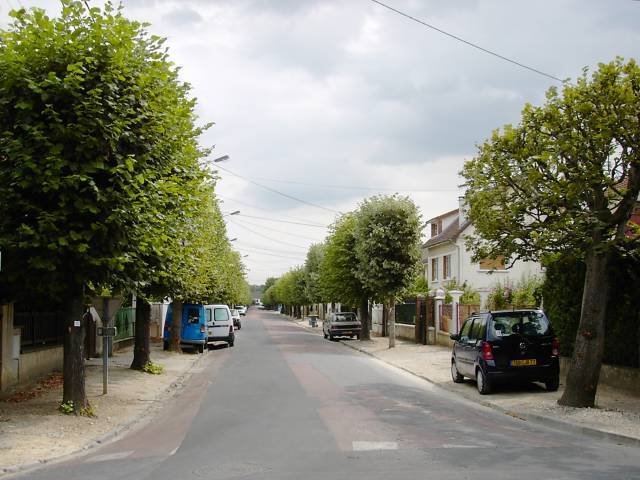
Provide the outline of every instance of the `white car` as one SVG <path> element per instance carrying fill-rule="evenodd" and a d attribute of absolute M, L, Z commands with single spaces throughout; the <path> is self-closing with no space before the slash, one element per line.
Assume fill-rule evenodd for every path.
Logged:
<path fill-rule="evenodd" d="M 241 321 L 240 314 L 238 310 L 239 309 L 232 309 L 230 310 L 233 321 L 234 326 L 237 330 L 241 329 Z"/>
<path fill-rule="evenodd" d="M 233 347 L 235 339 L 235 332 L 232 315 L 228 305 L 205 305 L 205 316 L 207 332 L 207 344 L 211 349 L 212 342 L 219 341 L 225 341 L 229 347 Z"/>
<path fill-rule="evenodd" d="M 241 316 L 245 316 L 247 311 L 247 307 L 245 306 L 238 306 L 236 307 L 238 311 Z"/>

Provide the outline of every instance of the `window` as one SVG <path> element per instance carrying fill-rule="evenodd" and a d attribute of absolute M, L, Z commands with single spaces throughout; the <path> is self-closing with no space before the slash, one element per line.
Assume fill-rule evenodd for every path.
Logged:
<path fill-rule="evenodd" d="M 212 313 L 211 309 L 207 308 L 206 310 L 205 308 L 205 318 L 207 323 L 210 323 L 212 320 Z"/>
<path fill-rule="evenodd" d="M 451 255 L 445 255 L 443 258 L 443 279 L 447 279 L 451 278 Z"/>
<path fill-rule="evenodd" d="M 494 259 L 487 258 L 480 260 L 480 270 L 505 270 L 505 260 L 504 256 L 499 256 Z"/>
<path fill-rule="evenodd" d="M 200 317 L 198 308 L 195 308 L 192 307 L 188 308 L 188 314 L 187 318 L 189 324 L 196 324 L 200 322 Z"/>
<path fill-rule="evenodd" d="M 215 308 L 214 313 L 214 320 L 217 321 L 227 321 L 229 320 L 229 316 L 228 311 L 226 308 Z"/>
<path fill-rule="evenodd" d="M 486 323 L 486 319 L 482 318 L 476 318 L 470 333 L 469 340 L 473 342 L 479 340 L 484 339 L 484 328 Z"/>
<path fill-rule="evenodd" d="M 438 235 L 438 227 L 437 223 L 431 223 L 431 237 L 434 237 Z"/>
<path fill-rule="evenodd" d="M 438 258 L 432 258 L 431 261 L 431 280 L 433 281 L 437 281 L 439 272 L 438 271 Z"/>
<path fill-rule="evenodd" d="M 506 337 L 515 334 L 520 334 L 530 336 L 541 336 L 550 335 L 551 331 L 548 319 L 542 312 L 530 311 L 521 312 L 516 311 L 503 313 L 494 314 L 490 329 L 490 334 L 494 337 Z"/>
<path fill-rule="evenodd" d="M 346 312 L 342 312 L 344 313 L 339 313 L 335 315 L 335 321 L 338 322 L 352 322 L 356 321 L 356 317 L 354 313 Z"/>
<path fill-rule="evenodd" d="M 463 326 L 460 333 L 460 338 L 462 341 L 466 341 L 468 339 L 471 328 L 474 319 L 475 318 L 471 317 L 466 320 L 466 321 Z"/>

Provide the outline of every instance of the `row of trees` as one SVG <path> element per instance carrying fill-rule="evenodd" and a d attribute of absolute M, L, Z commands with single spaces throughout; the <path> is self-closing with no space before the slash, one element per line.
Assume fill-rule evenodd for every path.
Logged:
<path fill-rule="evenodd" d="M 291 307 L 294 313 L 299 313 L 300 306 L 318 303 L 338 302 L 344 305 L 360 308 L 364 339 L 369 337 L 369 301 L 381 302 L 388 306 L 392 324 L 395 299 L 414 285 L 421 272 L 420 251 L 421 224 L 418 209 L 408 197 L 390 196 L 377 196 L 364 200 L 357 210 L 344 214 L 332 225 L 330 234 L 323 244 L 311 245 L 304 266 L 296 267 L 277 279 L 268 279 L 262 301 L 266 305 L 282 304 Z M 393 344 L 393 334 L 389 341 Z"/>
<path fill-rule="evenodd" d="M 42 9 L 12 11 L 13 22 L 0 36 L 0 246 L 3 260 L 1 278 L 7 298 L 19 301 L 27 293 L 61 301 L 67 321 L 64 349 L 64 402 L 72 402 L 77 413 L 86 409 L 83 351 L 85 329 L 77 326 L 88 296 L 136 292 L 139 297 L 134 368 L 141 368 L 148 360 L 149 301 L 171 297 L 177 304 L 176 315 L 183 301 L 216 301 L 239 302 L 248 291 L 239 255 L 230 248 L 220 208 L 214 195 L 215 177 L 203 161 L 211 152 L 198 144 L 198 138 L 210 125 L 198 126 L 189 85 L 179 80 L 178 70 L 168 58 L 163 39 L 149 34 L 144 24 L 124 18 L 121 7 L 85 8 L 82 2 L 63 0 L 60 18 L 49 18 Z M 180 321 L 174 322 L 172 349 L 179 349 Z"/>

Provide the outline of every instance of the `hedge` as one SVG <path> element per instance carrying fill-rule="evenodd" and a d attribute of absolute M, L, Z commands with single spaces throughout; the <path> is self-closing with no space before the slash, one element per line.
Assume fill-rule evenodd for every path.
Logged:
<path fill-rule="evenodd" d="M 605 328 L 605 347 L 603 363 L 633 367 L 639 367 L 640 351 L 640 261 L 614 257 L 610 280 L 610 298 L 607 310 L 607 318 Z M 561 355 L 571 356 L 579 322 L 585 273 L 584 262 L 572 255 L 564 255 L 544 263 L 547 269 L 543 290 L 544 309 L 551 321 L 560 342 Z"/>

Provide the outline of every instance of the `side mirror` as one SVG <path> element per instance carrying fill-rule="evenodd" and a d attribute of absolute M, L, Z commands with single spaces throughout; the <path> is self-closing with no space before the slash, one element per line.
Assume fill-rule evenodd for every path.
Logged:
<path fill-rule="evenodd" d="M 455 341 L 459 341 L 460 339 L 460 335 L 458 334 L 450 334 L 450 339 Z"/>

